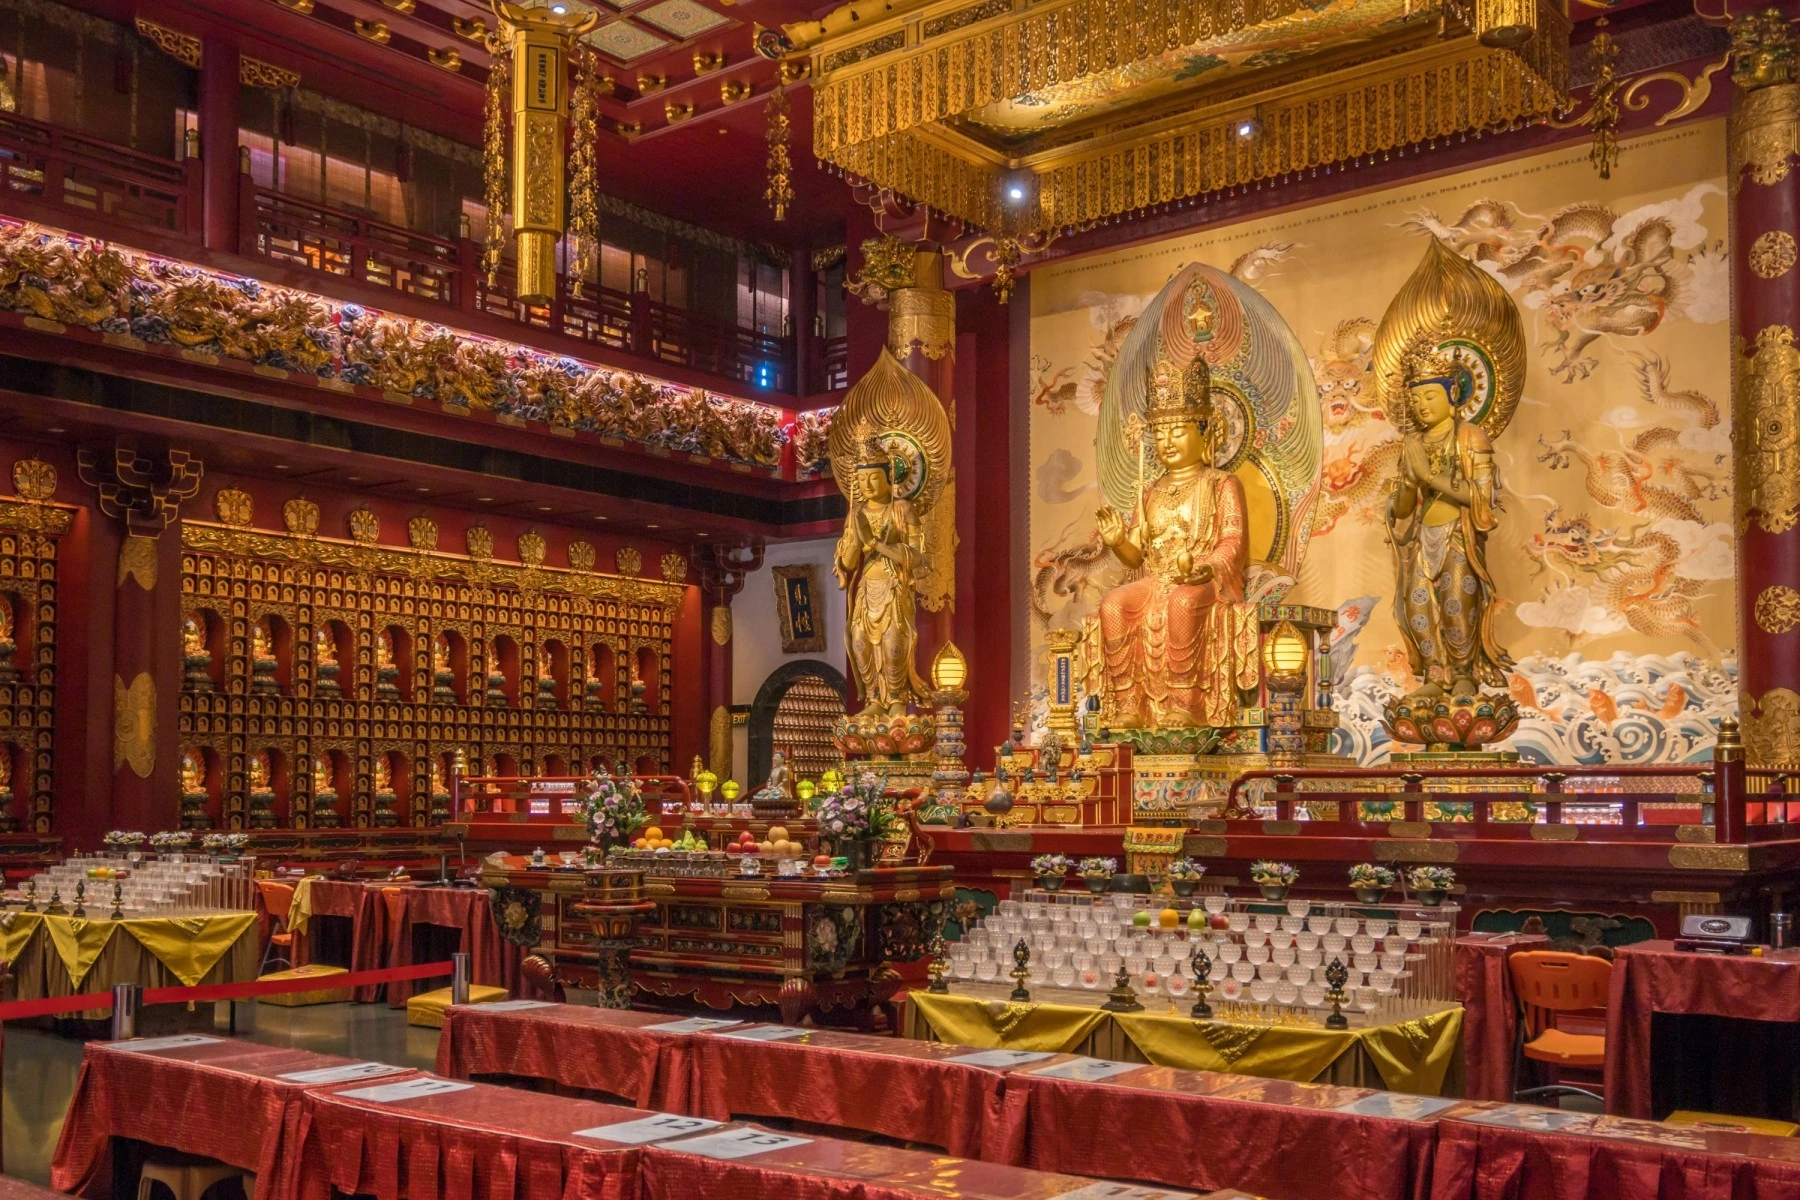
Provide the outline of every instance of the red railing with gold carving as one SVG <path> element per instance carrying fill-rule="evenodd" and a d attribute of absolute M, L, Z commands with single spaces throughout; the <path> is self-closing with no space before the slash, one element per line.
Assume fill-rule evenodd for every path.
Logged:
<path fill-rule="evenodd" d="M 456 304 L 460 270 L 458 244 L 253 186 L 244 189 L 247 205 L 242 217 L 241 235 L 247 252 L 291 267 L 349 279 L 447 305 Z"/>
<path fill-rule="evenodd" d="M 149 155 L 9 113 L 0 113 L 0 194 L 9 205 L 41 206 L 64 222 L 71 209 L 118 224 L 198 238 L 201 218 L 199 162 L 192 159 L 180 162 Z"/>

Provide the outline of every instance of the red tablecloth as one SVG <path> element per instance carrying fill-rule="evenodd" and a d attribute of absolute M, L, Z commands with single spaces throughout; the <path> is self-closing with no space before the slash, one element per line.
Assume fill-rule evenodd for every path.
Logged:
<path fill-rule="evenodd" d="M 950 1154 L 1006 1162 L 983 1138 L 1003 1128 L 1002 1093 L 1008 1075 L 1004 1071 L 944 1061 L 973 1052 L 968 1047 L 821 1030 L 805 1034 L 805 1040 L 753 1042 L 727 1036 L 728 1031 L 695 1036 L 687 1051 L 693 1062 L 694 1114 L 715 1119 L 774 1117 L 873 1133 L 900 1140 L 943 1146 Z"/>
<path fill-rule="evenodd" d="M 633 1200 L 637 1195 L 640 1149 L 574 1136 L 577 1130 L 627 1122 L 647 1114 L 622 1107 L 477 1083 L 457 1091 L 388 1105 L 343 1095 L 369 1085 L 356 1084 L 317 1089 L 308 1094 L 301 1126 L 297 1197 L 301 1200 L 329 1200 L 333 1193 L 374 1195 L 379 1200 L 535 1200 Z"/>
<path fill-rule="evenodd" d="M 1438 1100 L 1358 1089 L 1147 1066 L 1101 1082 L 1079 1082 L 1038 1077 L 1028 1069 L 1010 1075 L 1006 1085 L 1008 1159 L 1039 1169 L 1156 1183 L 1188 1189 L 1238 1188 L 1280 1200 L 1315 1200 L 1324 1195 L 1351 1200 L 1406 1200 L 1424 1196 L 1430 1183 L 1434 1121 L 1360 1115 L 1330 1110 L 1359 1101 L 1431 1108 Z"/>
<path fill-rule="evenodd" d="M 0 1176 L 0 1200 L 67 1200 L 61 1194 L 36 1187 L 20 1180 Z"/>
<path fill-rule="evenodd" d="M 305 965 L 313 960 L 313 932 L 310 927 L 310 917 L 347 918 L 351 923 L 350 971 L 372 970 L 387 965 L 389 939 L 387 913 L 379 885 L 359 882 L 317 879 L 310 886 L 309 928 L 296 934 L 292 958 L 295 966 Z M 379 998 L 383 985 L 370 985 L 356 989 L 354 996 L 357 1001 L 367 1003 Z"/>
<path fill-rule="evenodd" d="M 1615 957 L 1608 1008 L 1605 1083 L 1608 1111 L 1630 1117 L 1653 1118 L 1651 1078 L 1652 1013 L 1700 1014 L 1800 1024 L 1800 952 L 1787 951 L 1761 958 L 1676 952 L 1669 941 L 1647 941 L 1618 949 Z"/>
<path fill-rule="evenodd" d="M 350 1064 L 352 1060 L 295 1049 L 224 1039 L 155 1053 L 127 1051 L 99 1042 L 89 1043 L 53 1161 L 51 1183 L 60 1191 L 75 1192 L 91 1186 L 99 1196 L 110 1190 L 110 1138 L 124 1137 L 219 1160 L 257 1173 L 259 1197 L 286 1198 L 304 1085 L 279 1079 L 285 1074 Z"/>
<path fill-rule="evenodd" d="M 1558 1112 L 1542 1118 L 1567 1124 L 1558 1132 L 1502 1127 L 1456 1119 L 1440 1120 L 1431 1199 L 1437 1200 L 1791 1200 L 1800 1194 L 1800 1140 L 1677 1128 L 1620 1118 Z M 1534 1117 L 1552 1111 L 1537 1108 Z"/>
<path fill-rule="evenodd" d="M 1454 941 L 1454 962 L 1456 997 L 1464 1006 L 1463 1040 L 1466 1096 L 1471 1099 L 1511 1101 L 1513 1092 L 1512 1069 L 1519 1013 L 1506 960 L 1517 949 L 1547 946 L 1548 938 L 1541 935 L 1467 935 Z"/>
<path fill-rule="evenodd" d="M 388 932 L 388 966 L 413 965 L 413 930 L 416 925 L 427 924 L 457 929 L 461 935 L 460 949 L 469 954 L 472 983 L 501 987 L 513 994 L 518 989 L 520 948 L 503 940 L 492 915 L 490 892 L 485 889 L 465 888 L 411 887 L 404 889 L 398 915 Z M 414 981 L 404 981 L 387 985 L 388 1003 L 393 1007 L 403 1007 L 416 990 L 432 990 Z"/>
<path fill-rule="evenodd" d="M 642 1162 L 643 1200 L 925 1200 L 957 1197 L 966 1200 L 1048 1200 L 1090 1186 L 1090 1180 L 888 1147 L 818 1138 L 801 1145 L 731 1162 L 705 1158 L 661 1146 L 646 1153 Z M 1088 1136 L 1103 1136 L 1097 1129 Z"/>
<path fill-rule="evenodd" d="M 497 1073 L 541 1079 L 560 1085 L 619 1096 L 648 1109 L 684 1113 L 690 1110 L 691 1061 L 686 1052 L 693 1035 L 659 1033 L 645 1027 L 679 1021 L 675 1015 L 563 1005 L 514 1011 L 492 1011 L 487 1005 L 449 1007 L 438 1044 L 437 1070 L 445 1076 L 462 1079 Z"/>

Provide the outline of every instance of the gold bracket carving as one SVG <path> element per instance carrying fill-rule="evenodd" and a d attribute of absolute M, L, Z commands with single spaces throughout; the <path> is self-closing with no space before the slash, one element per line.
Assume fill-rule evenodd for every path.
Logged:
<path fill-rule="evenodd" d="M 129 534 L 153 539 L 178 517 L 181 503 L 197 494 L 204 468 L 202 462 L 185 451 L 171 449 L 155 455 L 141 454 L 132 448 L 120 446 L 108 452 L 84 447 L 77 451 L 78 472 L 82 480 L 97 490 L 100 508 L 107 516 L 124 520 Z"/>
<path fill-rule="evenodd" d="M 180 32 L 138 16 L 135 21 L 136 30 L 160 51 L 190 68 L 199 69 L 202 57 L 202 45 L 198 37 Z"/>
<path fill-rule="evenodd" d="M 239 63 L 239 76 L 241 85 L 276 90 L 296 88 L 300 85 L 301 77 L 298 73 L 249 56 L 242 56 Z"/>

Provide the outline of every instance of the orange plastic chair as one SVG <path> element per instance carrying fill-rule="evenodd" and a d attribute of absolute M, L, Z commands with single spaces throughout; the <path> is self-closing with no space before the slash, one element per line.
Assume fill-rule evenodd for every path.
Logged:
<path fill-rule="evenodd" d="M 1599 957 L 1556 951 L 1527 951 L 1512 954 L 1507 961 L 1522 1014 L 1518 1048 L 1521 1058 L 1556 1068 L 1604 1068 L 1606 1040 L 1604 1034 L 1566 1030 L 1559 1022 L 1566 1018 L 1603 1029 L 1613 963 Z M 1547 1095 L 1577 1094 L 1604 1101 L 1600 1092 L 1588 1088 L 1558 1083 L 1515 1090 L 1515 1100 Z M 1519 1061 L 1515 1072 L 1525 1064 Z"/>
<path fill-rule="evenodd" d="M 265 973 L 271 963 L 281 963 L 286 968 L 292 968 L 294 935 L 288 924 L 295 892 L 293 885 L 267 880 L 256 880 L 256 886 L 271 923 L 272 931 L 258 972 L 259 976 Z M 286 950 L 286 955 L 278 954 L 277 950 Z"/>

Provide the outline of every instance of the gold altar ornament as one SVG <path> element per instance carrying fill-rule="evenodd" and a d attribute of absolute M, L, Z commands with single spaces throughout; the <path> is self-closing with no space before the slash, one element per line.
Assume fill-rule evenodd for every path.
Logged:
<path fill-rule="evenodd" d="M 1151 430 L 1161 475 L 1145 489 L 1140 472 L 1139 500 L 1129 520 L 1108 504 L 1095 513 L 1099 537 L 1124 567 L 1142 576 L 1109 591 L 1100 602 L 1099 623 L 1103 726 L 1113 729 L 1178 729 L 1233 726 L 1238 710 L 1237 690 L 1257 683 L 1256 641 L 1259 627 L 1256 605 L 1245 603 L 1244 583 L 1248 564 L 1244 490 L 1238 478 L 1212 465 L 1208 434 L 1213 415 L 1210 368 L 1198 351 L 1185 368 L 1164 357 L 1151 365 L 1145 425 Z"/>
<path fill-rule="evenodd" d="M 1752 520 L 1767 534 L 1781 534 L 1793 528 L 1800 513 L 1800 456 L 1795 453 L 1800 435 L 1800 347 L 1796 347 L 1794 330 L 1782 325 L 1768 325 L 1756 334 L 1753 348 L 1739 337 L 1737 351 L 1737 422 L 1733 429 L 1740 440 L 1737 461 L 1739 476 L 1734 492 L 1739 532 L 1746 530 Z"/>
<path fill-rule="evenodd" d="M 584 6 L 526 6 L 506 0 L 495 0 L 495 10 L 511 61 L 511 208 L 516 248 L 516 298 L 526 304 L 548 304 L 557 292 L 556 245 L 563 233 L 568 93 L 566 82 L 570 42 L 596 27 L 599 15 Z"/>
<path fill-rule="evenodd" d="M 1747 261 L 1753 273 L 1765 280 L 1778 278 L 1794 267 L 1797 256 L 1796 240 L 1792 235 L 1781 229 L 1760 234 L 1753 243 L 1747 256 Z"/>
<path fill-rule="evenodd" d="M 1782 634 L 1800 625 L 1800 592 L 1786 585 L 1776 584 L 1765 588 L 1758 596 L 1754 605 L 1754 617 L 1759 628 L 1772 635 Z"/>
<path fill-rule="evenodd" d="M 962 690 L 967 679 L 967 663 L 965 657 L 953 642 L 946 641 L 934 657 L 931 668 L 932 683 L 939 692 L 952 692 Z"/>

